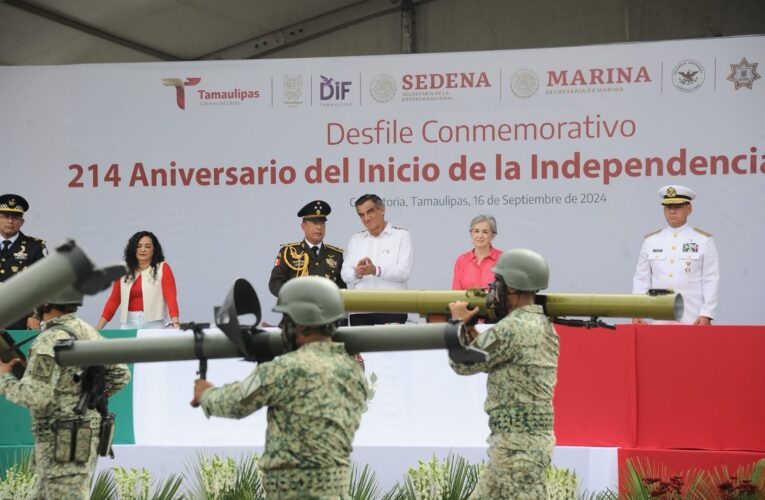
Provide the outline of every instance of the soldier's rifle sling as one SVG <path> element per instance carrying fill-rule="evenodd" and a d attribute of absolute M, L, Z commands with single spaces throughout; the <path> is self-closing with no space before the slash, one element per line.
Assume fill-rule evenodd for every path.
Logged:
<path fill-rule="evenodd" d="M 18 343 L 12 338 L 8 332 L 4 330 L 0 330 L 0 346 L 7 345 L 4 349 L 0 350 L 0 360 L 7 360 L 3 362 L 10 362 L 14 359 L 18 359 L 21 361 L 13 367 L 13 374 L 19 379 L 21 379 L 26 369 L 26 356 L 21 352 L 20 347 L 36 338 L 40 334 L 38 333 Z"/>

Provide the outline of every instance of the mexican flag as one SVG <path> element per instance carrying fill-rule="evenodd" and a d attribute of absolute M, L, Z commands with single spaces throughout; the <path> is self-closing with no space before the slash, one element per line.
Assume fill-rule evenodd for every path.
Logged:
<path fill-rule="evenodd" d="M 32 446 L 34 442 L 31 430 L 31 418 L 28 409 L 10 402 L 0 396 L 0 419 L 2 430 L 0 434 L 0 471 L 4 471 L 11 464 L 15 461 L 21 451 Z M 115 444 L 135 444 L 133 420 L 133 379 L 130 383 L 109 400 L 109 410 L 117 415 L 117 423 L 114 440 Z M 105 338 L 132 338 L 137 336 L 137 330 L 106 330 L 101 332 Z M 18 344 L 37 333 L 30 331 L 10 331 L 9 333 Z M 26 355 L 33 341 L 22 346 L 22 350 Z M 131 365 L 131 375 L 133 375 L 133 365 Z"/>

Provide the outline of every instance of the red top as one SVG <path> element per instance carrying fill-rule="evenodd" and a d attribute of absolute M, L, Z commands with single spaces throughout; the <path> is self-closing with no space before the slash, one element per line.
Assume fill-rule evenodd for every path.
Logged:
<path fill-rule="evenodd" d="M 494 273 L 490 270 L 496 263 L 502 252 L 492 247 L 489 255 L 483 258 L 479 264 L 473 250 L 467 252 L 460 255 L 455 262 L 453 276 L 452 289 L 457 290 L 463 290 L 471 288 L 488 288 L 489 284 L 494 281 Z"/>
<path fill-rule="evenodd" d="M 164 300 L 167 305 L 170 317 L 178 317 L 179 311 L 177 300 L 175 279 L 170 267 L 165 261 L 161 282 Z M 112 291 L 105 305 L 101 316 L 107 320 L 111 319 L 120 305 L 121 301 L 120 279 L 113 283 Z M 141 275 L 139 274 L 132 286 L 129 293 L 128 311 L 134 312 L 143 310 L 142 285 Z"/>

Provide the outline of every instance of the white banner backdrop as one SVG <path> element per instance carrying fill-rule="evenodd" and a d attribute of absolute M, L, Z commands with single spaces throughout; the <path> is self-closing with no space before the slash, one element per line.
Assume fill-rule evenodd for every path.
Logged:
<path fill-rule="evenodd" d="M 485 374 L 462 378 L 450 370 L 446 351 L 433 351 L 370 353 L 364 355 L 367 375 L 375 373 L 378 378 L 375 396 L 355 437 L 354 446 L 451 447 L 484 447 L 488 434 L 488 418 L 482 409 L 485 396 Z M 198 446 L 264 445 L 267 414 L 262 411 L 240 421 L 215 418 L 208 420 L 200 410 L 190 406 L 198 361 L 136 364 L 134 369 L 133 418 L 136 444 L 149 445 L 175 445 L 192 443 Z M 208 379 L 218 385 L 242 379 L 254 369 L 254 364 L 237 360 L 209 360 L 208 365 Z M 139 338 L 175 335 L 167 330 L 139 330 Z"/>
<path fill-rule="evenodd" d="M 473 463 L 486 460 L 486 440 L 489 433 L 487 416 L 483 411 L 486 376 L 459 377 L 449 369 L 445 350 L 411 352 L 369 353 L 364 356 L 367 376 L 374 372 L 378 377 L 375 395 L 362 419 L 354 440 L 353 461 L 362 464 L 369 464 L 384 488 L 389 489 L 419 460 L 428 461 L 434 454 L 443 460 L 449 453 L 456 453 Z M 245 453 L 262 453 L 266 431 L 266 411 L 260 411 L 241 420 L 206 418 L 201 410 L 190 406 L 198 361 L 134 364 L 133 393 L 133 421 L 136 447 L 118 447 L 116 463 L 100 461 L 100 467 L 147 467 L 159 476 L 185 472 L 200 452 L 237 457 Z M 558 466 L 576 470 L 581 490 L 597 491 L 617 487 L 617 448 L 557 447 L 552 461 Z M 226 359 L 208 361 L 208 377 L 218 385 L 243 379 L 255 366 L 251 363 Z M 138 338 L 184 335 L 170 330 L 139 330 Z"/>
<path fill-rule="evenodd" d="M 551 292 L 629 293 L 642 235 L 665 225 L 656 191 L 663 184 L 680 183 L 698 191 L 690 223 L 714 234 L 721 257 L 722 280 L 717 324 L 764 324 L 763 214 L 765 210 L 765 80 L 761 79 L 765 36 L 553 49 L 344 58 L 0 68 L 0 151 L 3 191 L 22 194 L 32 203 L 23 231 L 56 244 L 70 237 L 77 239 L 98 264 L 119 260 L 129 235 L 144 228 L 157 233 L 177 279 L 182 320 L 208 321 L 237 277 L 247 278 L 259 292 L 267 322 L 278 322 L 266 284 L 280 243 L 302 239 L 296 211 L 317 197 L 333 205 L 326 241 L 344 247 L 352 234 L 362 228 L 352 204 L 359 195 L 373 191 L 386 199 L 388 220 L 412 231 L 416 259 L 409 288 L 449 288 L 454 259 L 469 248 L 468 222 L 480 212 L 498 217 L 497 248 L 532 247 L 551 262 Z M 449 371 L 444 352 L 369 354 L 366 368 L 380 377 L 378 394 L 357 435 L 356 446 L 483 446 L 488 432 L 482 408 L 484 377 L 458 377 Z M 241 445 L 243 439 L 258 445 L 264 437 L 264 415 L 216 426 L 188 407 L 196 364 L 143 365 L 136 375 L 136 398 L 147 397 L 136 414 L 137 442 L 145 444 Z M 218 384 L 241 377 L 253 367 L 242 362 L 210 362 L 210 379 Z M 89 300 L 81 316 L 95 323 L 107 298 L 105 293 Z"/>
<path fill-rule="evenodd" d="M 238 276 L 252 281 L 268 312 L 274 301 L 266 285 L 280 243 L 302 239 L 296 211 L 316 197 L 332 204 L 327 241 L 342 247 L 361 226 L 351 202 L 362 193 L 375 192 L 388 200 L 388 220 L 411 230 L 416 252 L 411 288 L 448 288 L 455 256 L 469 248 L 468 223 L 478 212 L 496 215 L 499 227 L 498 248 L 531 247 L 546 255 L 552 267 L 551 291 L 628 293 L 643 234 L 665 226 L 656 190 L 666 183 L 683 183 L 699 192 L 690 223 L 714 234 L 721 256 L 722 280 L 718 323 L 749 324 L 765 321 L 762 264 L 765 169 L 765 81 L 759 81 L 765 36 L 532 50 L 348 58 L 128 64 L 0 68 L 2 191 L 23 194 L 32 203 L 24 230 L 53 244 L 75 237 L 98 262 L 119 260 L 129 235 L 144 228 L 156 232 L 177 278 L 182 319 L 206 320 Z M 83 315 L 95 323 L 105 300 L 104 294 L 88 302 Z"/>

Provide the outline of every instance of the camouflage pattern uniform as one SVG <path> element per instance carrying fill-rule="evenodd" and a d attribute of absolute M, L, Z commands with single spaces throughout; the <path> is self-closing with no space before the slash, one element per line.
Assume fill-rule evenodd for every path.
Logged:
<path fill-rule="evenodd" d="M 552 398 L 557 378 L 557 364 L 559 349 L 558 337 L 540 305 L 530 305 L 517 308 L 490 329 L 476 337 L 474 344 L 490 353 L 491 358 L 488 362 L 467 365 L 449 362 L 456 373 L 464 375 L 487 372 L 487 396 L 484 407 L 489 417 L 489 462 L 482 472 L 477 487 L 470 498 L 491 500 L 506 499 L 544 499 L 548 497 L 544 477 L 555 445 Z"/>
<path fill-rule="evenodd" d="M 298 349 L 261 364 L 243 381 L 206 390 L 199 400 L 206 414 L 231 418 L 242 418 L 268 405 L 268 424 L 264 454 L 259 463 L 263 476 L 264 487 L 269 499 L 339 499 L 347 497 L 350 483 L 350 455 L 353 440 L 367 397 L 366 379 L 358 365 L 347 353 L 342 343 L 317 341 L 305 344 Z"/>
<path fill-rule="evenodd" d="M 101 417 L 97 410 L 88 410 L 81 416 L 73 413 L 81 393 L 81 385 L 73 381 L 73 376 L 79 371 L 78 367 L 59 367 L 55 362 L 53 347 L 58 340 L 71 338 L 68 332 L 56 327 L 63 325 L 74 332 L 78 340 L 102 340 L 99 332 L 73 314 L 66 314 L 47 322 L 46 329 L 38 336 L 30 347 L 28 368 L 20 381 L 10 374 L 0 375 L 0 394 L 10 401 L 30 409 L 32 420 L 32 431 L 35 441 L 33 460 L 38 479 L 31 498 L 62 499 L 82 499 L 90 497 L 90 483 L 97 461 L 98 434 Z M 89 429 L 79 429 L 78 434 L 85 436 L 90 433 L 90 447 L 84 444 L 76 453 L 73 461 L 56 461 L 56 438 L 53 428 L 55 424 L 80 419 Z M 106 369 L 107 392 L 110 396 L 126 385 L 131 378 L 127 365 L 112 365 Z M 69 440 L 59 439 L 59 446 L 68 456 Z M 60 432 L 59 437 L 69 436 Z"/>

